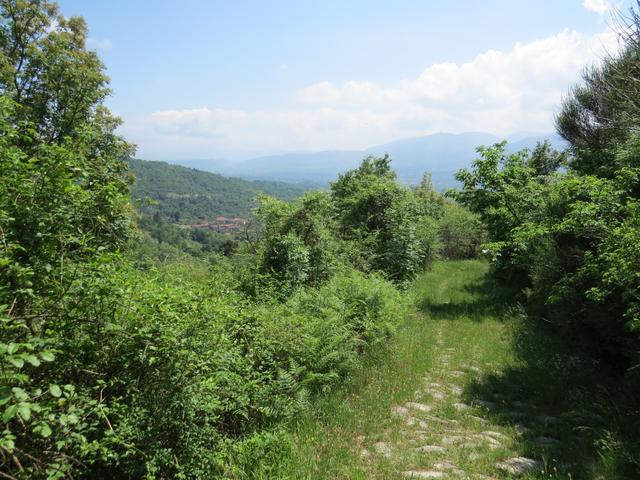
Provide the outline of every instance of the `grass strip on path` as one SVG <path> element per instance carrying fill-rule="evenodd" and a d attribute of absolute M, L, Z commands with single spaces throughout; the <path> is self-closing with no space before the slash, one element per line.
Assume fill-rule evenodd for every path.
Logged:
<path fill-rule="evenodd" d="M 371 356 L 349 385 L 316 402 L 312 411 L 297 422 L 293 431 L 294 448 L 282 469 L 282 478 L 315 480 L 328 479 L 468 478 L 473 479 L 596 479 L 623 478 L 612 460 L 594 451 L 596 430 L 607 402 L 585 392 L 585 385 L 594 385 L 593 369 L 543 335 L 523 329 L 522 317 L 508 300 L 508 295 L 487 278 L 487 263 L 479 261 L 437 262 L 431 270 L 416 280 L 410 294 L 414 295 L 418 313 L 407 320 L 387 350 Z"/>

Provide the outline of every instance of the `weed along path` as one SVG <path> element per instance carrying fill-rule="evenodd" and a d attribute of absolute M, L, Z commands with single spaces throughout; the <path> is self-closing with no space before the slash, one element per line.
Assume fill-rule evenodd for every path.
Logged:
<path fill-rule="evenodd" d="M 478 261 L 438 262 L 433 269 L 415 282 L 413 290 L 420 313 L 400 330 L 392 348 L 383 354 L 384 358 L 372 358 L 347 390 L 323 400 L 309 417 L 300 421 L 295 430 L 294 453 L 289 466 L 291 479 L 424 479 L 437 478 L 502 479 L 597 478 L 589 461 L 589 443 L 576 434 L 571 423 L 566 421 L 564 396 L 568 393 L 548 379 L 545 363 L 531 368 L 516 352 L 515 312 L 495 298 L 496 289 L 486 281 L 487 265 Z"/>

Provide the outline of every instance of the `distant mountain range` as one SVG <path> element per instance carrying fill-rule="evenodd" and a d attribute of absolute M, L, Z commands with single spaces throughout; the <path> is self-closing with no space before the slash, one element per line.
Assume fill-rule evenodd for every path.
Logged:
<path fill-rule="evenodd" d="M 440 133 L 431 135 L 400 140 L 362 150 L 331 150 L 312 153 L 292 153 L 259 157 L 239 162 L 229 162 L 217 160 L 203 161 L 175 161 L 175 163 L 203 170 L 254 180 L 266 180 L 292 182 L 310 181 L 320 184 L 325 184 L 335 179 L 339 173 L 354 167 L 367 155 L 381 155 L 388 152 L 393 160 L 392 166 L 403 182 L 411 184 L 418 183 L 424 172 L 431 172 L 434 185 L 438 190 L 455 186 L 454 174 L 457 170 L 469 166 L 477 155 L 476 148 L 481 145 L 491 145 L 505 139 L 488 133 L 470 132 L 458 134 Z M 564 142 L 556 133 L 542 134 L 524 134 L 508 136 L 508 151 L 512 152 L 527 148 L 534 148 L 537 142 L 548 139 L 556 149 L 566 148 Z"/>

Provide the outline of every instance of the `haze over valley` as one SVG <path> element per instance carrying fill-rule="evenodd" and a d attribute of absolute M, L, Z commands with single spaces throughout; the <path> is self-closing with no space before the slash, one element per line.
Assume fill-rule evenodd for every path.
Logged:
<path fill-rule="evenodd" d="M 533 135 L 529 134 L 514 135 L 504 139 L 487 133 L 469 133 L 451 134 L 441 133 L 431 135 L 400 140 L 361 150 L 332 150 L 309 153 L 292 153 L 259 157 L 239 161 L 207 160 L 183 160 L 179 159 L 169 162 L 201 170 L 253 180 L 272 180 L 292 182 L 311 182 L 321 185 L 325 185 L 339 174 L 358 165 L 362 159 L 369 155 L 380 156 L 386 153 L 390 155 L 393 167 L 402 181 L 408 184 L 418 184 L 425 172 L 431 173 L 434 186 L 440 190 L 453 187 L 455 183 L 454 175 L 459 169 L 468 167 L 476 156 L 476 148 L 481 145 L 488 146 L 503 140 L 509 141 L 507 151 L 514 152 L 525 148 L 533 149 L 538 142 L 549 140 L 554 147 L 560 149 L 564 148 L 565 142 L 555 133 Z"/>

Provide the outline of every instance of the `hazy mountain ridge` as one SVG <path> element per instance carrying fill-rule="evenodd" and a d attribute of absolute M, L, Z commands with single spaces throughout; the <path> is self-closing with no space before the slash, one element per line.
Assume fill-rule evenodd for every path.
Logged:
<path fill-rule="evenodd" d="M 441 133 L 399 140 L 361 150 L 331 150 L 308 153 L 292 153 L 257 157 L 235 163 L 219 160 L 203 161 L 175 161 L 186 166 L 197 166 L 202 169 L 226 175 L 231 175 L 253 180 L 270 180 L 290 182 L 312 181 L 318 183 L 326 183 L 336 178 L 339 173 L 357 166 L 362 158 L 368 155 L 382 155 L 388 152 L 393 160 L 392 166 L 402 181 L 409 183 L 418 183 L 424 172 L 431 172 L 434 185 L 439 189 L 455 186 L 454 174 L 457 170 L 469 166 L 476 156 L 476 148 L 481 145 L 491 145 L 505 139 L 491 134 L 480 132 L 469 132 L 459 134 Z M 542 134 L 523 134 L 508 137 L 508 152 L 517 151 L 524 148 L 534 148 L 537 142 L 549 139 L 556 148 L 564 148 L 564 142 L 556 133 Z"/>

